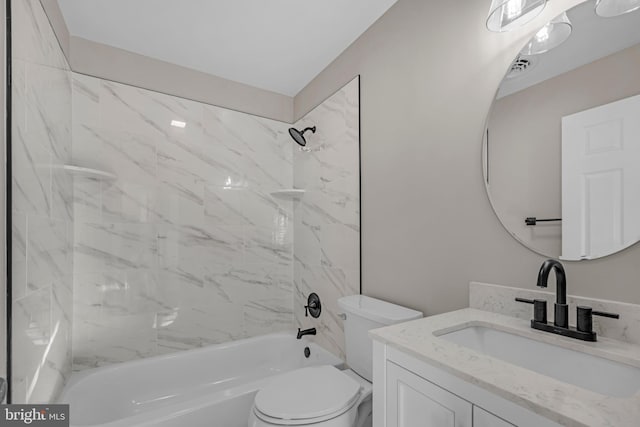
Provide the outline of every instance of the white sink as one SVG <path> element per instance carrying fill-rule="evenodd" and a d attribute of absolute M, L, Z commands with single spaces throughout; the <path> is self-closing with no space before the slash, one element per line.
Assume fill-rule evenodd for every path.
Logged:
<path fill-rule="evenodd" d="M 473 326 L 441 335 L 441 338 L 495 358 L 580 387 L 611 397 L 629 397 L 635 395 L 640 389 L 640 368 L 631 366 L 577 351 L 572 350 L 483 326 Z"/>

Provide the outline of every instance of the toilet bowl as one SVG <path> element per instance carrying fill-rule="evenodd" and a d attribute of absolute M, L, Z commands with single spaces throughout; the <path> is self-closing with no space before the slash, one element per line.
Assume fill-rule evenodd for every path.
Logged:
<path fill-rule="evenodd" d="M 383 301 L 360 295 L 339 298 L 338 305 L 345 313 L 344 325 L 347 363 L 351 369 L 341 371 L 332 366 L 318 366 L 303 368 L 288 372 L 276 377 L 256 394 L 248 425 L 250 427 L 297 426 L 336 427 L 371 427 L 372 411 L 372 343 L 368 335 L 368 330 L 423 317 L 423 313 Z"/>
<path fill-rule="evenodd" d="M 329 365 L 298 369 L 279 376 L 257 393 L 249 419 L 249 427 L 295 426 L 339 427 L 371 427 L 371 404 L 372 384 L 350 370 L 341 371 Z"/>

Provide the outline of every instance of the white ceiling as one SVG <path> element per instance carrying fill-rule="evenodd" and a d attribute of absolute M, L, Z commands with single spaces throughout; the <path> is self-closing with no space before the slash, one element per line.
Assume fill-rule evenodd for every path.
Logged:
<path fill-rule="evenodd" d="M 509 95 L 614 53 L 640 43 L 640 11 L 634 12 L 614 18 L 600 18 L 594 13 L 595 1 L 590 0 L 573 8 L 567 13 L 573 25 L 572 33 L 567 41 L 555 49 L 543 54 L 525 58 L 533 59 L 534 66 L 517 77 L 504 79 L 499 90 L 498 98 Z"/>
<path fill-rule="evenodd" d="M 291 96 L 295 95 L 302 89 L 394 4 L 396 0 L 136 0 L 58 0 L 71 35 L 80 37 L 264 89 Z"/>

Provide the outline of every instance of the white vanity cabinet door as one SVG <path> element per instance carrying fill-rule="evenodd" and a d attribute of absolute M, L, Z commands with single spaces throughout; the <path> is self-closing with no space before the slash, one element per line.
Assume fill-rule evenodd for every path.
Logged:
<path fill-rule="evenodd" d="M 472 427 L 472 404 L 443 389 L 411 372 L 391 362 L 387 362 L 386 371 L 386 392 L 387 396 L 386 403 L 386 427 Z"/>
<path fill-rule="evenodd" d="M 512 424 L 507 422 L 496 416 L 474 405 L 473 410 L 473 427 L 517 427 Z"/>

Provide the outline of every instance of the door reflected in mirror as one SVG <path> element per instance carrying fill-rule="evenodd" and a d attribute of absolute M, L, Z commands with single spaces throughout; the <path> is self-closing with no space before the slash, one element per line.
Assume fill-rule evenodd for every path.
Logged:
<path fill-rule="evenodd" d="M 520 55 L 514 62 L 499 89 L 490 114 L 483 149 L 483 168 L 486 188 L 494 210 L 509 233 L 530 249 L 546 256 L 569 260 L 593 259 L 609 255 L 632 245 L 640 239 L 640 88 L 640 10 L 613 18 L 603 18 L 595 14 L 595 1 L 587 1 L 566 12 L 573 28 L 569 38 L 559 46 L 538 55 Z"/>

